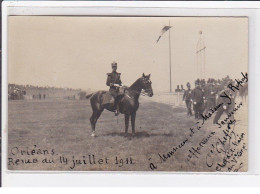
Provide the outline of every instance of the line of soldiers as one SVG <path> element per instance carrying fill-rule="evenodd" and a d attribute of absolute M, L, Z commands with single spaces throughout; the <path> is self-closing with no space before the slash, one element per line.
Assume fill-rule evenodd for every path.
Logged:
<path fill-rule="evenodd" d="M 230 84 L 233 83 L 233 80 L 229 78 L 229 75 L 221 80 L 217 80 L 212 78 L 209 78 L 206 83 L 205 79 L 197 79 L 195 82 L 195 88 L 193 89 L 192 90 L 189 81 L 187 84 L 187 90 L 185 90 L 183 97 L 183 101 L 185 101 L 187 109 L 187 114 L 188 116 L 192 116 L 192 105 L 193 107 L 194 112 L 195 116 L 195 119 L 202 119 L 201 115 L 204 113 L 205 114 L 209 112 L 209 110 L 213 108 L 219 104 L 223 102 L 223 106 L 218 110 L 216 114 L 213 122 L 216 123 L 224 112 L 228 113 L 228 111 L 234 107 L 234 104 L 235 94 L 231 92 L 232 91 L 226 87 Z M 227 95 L 232 99 L 232 103 L 230 104 L 228 100 L 230 98 L 220 98 L 218 97 L 223 95 Z M 230 106 L 227 106 L 224 104 L 228 104 Z M 227 107 L 229 108 L 224 108 Z"/>
<path fill-rule="evenodd" d="M 176 87 L 175 92 L 184 92 L 185 90 L 183 87 L 183 85 L 181 85 L 181 89 L 180 90 L 179 85 L 177 85 L 177 89 Z"/>

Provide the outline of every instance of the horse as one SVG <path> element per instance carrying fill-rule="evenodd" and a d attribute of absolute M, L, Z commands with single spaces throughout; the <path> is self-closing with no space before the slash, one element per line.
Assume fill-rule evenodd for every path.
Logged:
<path fill-rule="evenodd" d="M 139 107 L 139 101 L 138 101 L 141 93 L 150 97 L 154 96 L 153 95 L 152 83 L 150 79 L 150 74 L 146 75 L 143 73 L 142 77 L 138 78 L 130 87 L 126 87 L 124 88 L 124 92 L 118 104 L 120 113 L 124 114 L 125 120 L 125 136 L 126 136 L 128 132 L 129 122 L 131 116 L 132 136 L 136 135 L 135 134 L 135 123 L 136 113 Z M 102 103 L 105 95 L 112 95 L 107 91 L 97 91 L 97 92 L 87 95 L 86 98 L 91 100 L 90 101 L 91 106 L 93 112 L 90 118 L 91 128 L 92 132 L 91 136 L 95 138 L 95 129 L 97 121 L 104 110 L 105 109 L 111 112 L 114 112 L 114 103 L 108 103 L 104 104 Z"/>

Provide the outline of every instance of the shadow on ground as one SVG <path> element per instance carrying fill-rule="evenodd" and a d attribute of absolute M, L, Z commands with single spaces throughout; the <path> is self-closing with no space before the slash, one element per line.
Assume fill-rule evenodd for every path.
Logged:
<path fill-rule="evenodd" d="M 113 133 L 108 133 L 100 136 L 106 136 L 117 137 L 115 136 L 124 137 L 140 138 L 158 137 L 166 137 L 173 136 L 173 134 L 171 133 L 153 134 L 155 133 L 150 134 L 147 132 L 136 132 L 134 136 L 133 136 L 131 132 L 126 134 L 123 132 L 124 133 L 120 132 L 111 132 Z"/>

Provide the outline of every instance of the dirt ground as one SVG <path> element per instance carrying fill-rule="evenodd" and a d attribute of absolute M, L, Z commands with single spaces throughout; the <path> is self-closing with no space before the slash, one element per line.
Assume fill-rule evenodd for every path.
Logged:
<path fill-rule="evenodd" d="M 231 162 L 229 158 L 225 161 L 225 157 L 228 153 L 221 152 L 221 146 L 217 151 L 213 149 L 212 145 L 216 145 L 218 141 L 222 140 L 224 136 L 223 128 L 219 129 L 217 125 L 213 125 L 212 118 L 208 120 L 202 125 L 200 130 L 194 129 L 194 135 L 190 137 L 192 127 L 196 128 L 196 120 L 192 117 L 186 116 L 186 111 L 184 107 L 172 107 L 168 105 L 149 101 L 142 99 L 137 113 L 136 124 L 136 137 L 131 136 L 131 127 L 127 137 L 124 136 L 124 115 L 115 116 L 112 112 L 104 111 L 97 123 L 96 130 L 96 138 L 91 137 L 91 129 L 89 119 L 91 112 L 89 101 L 57 100 L 25 100 L 9 101 L 8 108 L 8 168 L 11 170 L 59 170 L 87 171 L 91 170 L 114 171 L 152 171 L 152 167 L 155 171 L 194 171 L 201 172 L 216 171 L 216 167 L 222 165 L 221 171 L 247 171 L 247 106 L 243 105 L 235 115 L 236 122 L 235 131 L 236 138 L 232 140 L 237 141 L 239 136 L 244 133 L 243 137 L 239 145 L 235 147 L 235 153 L 241 151 L 242 144 L 245 145 L 241 154 L 236 156 L 236 162 Z M 158 155 L 166 155 L 188 138 L 184 145 L 164 161 Z M 202 141 L 204 142 L 197 154 L 195 154 L 188 160 L 191 149 L 196 148 L 200 146 Z M 208 137 L 206 144 L 202 139 Z M 79 163 L 74 165 L 75 160 Z"/>

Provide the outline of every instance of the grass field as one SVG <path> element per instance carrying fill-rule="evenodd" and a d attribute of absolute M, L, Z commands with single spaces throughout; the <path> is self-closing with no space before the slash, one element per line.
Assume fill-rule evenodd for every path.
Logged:
<path fill-rule="evenodd" d="M 194 118 L 186 116 L 186 111 L 183 107 L 178 108 L 174 108 L 168 105 L 144 100 L 141 101 L 136 120 L 136 137 L 130 136 L 124 138 L 124 116 L 119 114 L 118 121 L 112 112 L 104 111 L 97 123 L 96 130 L 96 138 L 91 137 L 91 129 L 89 119 L 92 112 L 89 101 L 49 100 L 42 101 L 32 100 L 19 100 L 15 101 L 9 101 L 8 108 L 8 156 L 14 160 L 20 159 L 17 165 L 11 162 L 9 166 L 9 170 L 69 170 L 80 171 L 97 170 L 116 171 L 120 170 L 127 171 L 151 171 L 150 164 L 152 161 L 157 167 L 157 171 L 215 171 L 215 168 L 209 168 L 206 164 L 206 156 L 210 150 L 210 145 L 214 143 L 223 136 L 222 130 L 217 128 L 217 126 L 212 124 L 212 119 L 206 122 L 200 130 L 196 132 L 190 140 L 170 158 L 163 162 L 159 158 L 158 153 L 163 154 L 169 152 L 174 147 L 180 144 L 184 139 L 190 135 L 190 127 L 194 127 L 196 122 Z M 197 158 L 195 157 L 188 162 L 187 157 L 191 148 L 198 145 L 204 137 L 211 133 L 213 130 L 216 134 L 208 141 L 208 146 L 204 146 Z M 247 111 L 246 105 L 235 116 L 239 121 L 235 129 L 239 132 L 244 131 L 247 135 L 247 121 L 244 117 Z M 86 159 L 86 163 L 80 164 L 73 167 L 73 159 Z M 42 154 L 32 154 L 31 150 L 35 148 L 36 144 L 36 153 L 39 149 L 48 151 L 48 153 Z M 26 164 L 20 161 L 37 158 L 36 164 Z M 246 170 L 246 161 L 247 152 L 240 159 L 244 161 L 244 166 L 240 170 Z M 87 159 L 90 155 L 94 155 L 96 164 L 91 164 Z M 223 154 L 215 154 L 214 160 L 222 161 Z M 67 163 L 60 163 L 60 157 L 67 157 Z M 45 159 L 54 161 L 50 164 L 41 162 Z M 53 149 L 54 154 L 50 154 Z M 131 127 L 129 131 L 131 134 Z"/>

